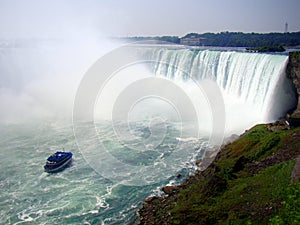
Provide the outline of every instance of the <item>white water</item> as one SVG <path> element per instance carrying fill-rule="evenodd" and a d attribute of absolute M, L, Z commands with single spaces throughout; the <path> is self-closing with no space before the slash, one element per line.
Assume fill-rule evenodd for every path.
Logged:
<path fill-rule="evenodd" d="M 241 133 L 246 129 L 258 123 L 270 122 L 278 119 L 284 116 L 296 103 L 295 91 L 291 82 L 286 78 L 285 71 L 288 57 L 284 55 L 278 55 L 240 52 L 230 51 L 192 50 L 186 49 L 182 50 L 159 48 L 148 50 L 147 54 L 154 62 L 153 72 L 158 76 L 162 76 L 176 81 L 189 80 L 199 81 L 209 79 L 215 81 L 222 91 L 225 105 L 226 115 L 227 133 Z"/>

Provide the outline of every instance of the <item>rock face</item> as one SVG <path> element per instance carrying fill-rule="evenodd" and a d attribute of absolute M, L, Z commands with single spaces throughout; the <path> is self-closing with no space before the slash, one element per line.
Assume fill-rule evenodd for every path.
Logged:
<path fill-rule="evenodd" d="M 179 188 L 175 186 L 164 186 L 162 189 L 162 190 L 165 194 L 170 195 L 175 194 L 178 190 Z"/>
<path fill-rule="evenodd" d="M 292 79 L 293 82 L 297 91 L 298 97 L 298 104 L 296 109 L 291 116 L 292 122 L 293 122 L 299 125 L 298 123 L 300 123 L 300 52 L 292 52 L 290 53 L 289 54 L 289 61 L 287 67 L 287 77 L 291 79 Z"/>

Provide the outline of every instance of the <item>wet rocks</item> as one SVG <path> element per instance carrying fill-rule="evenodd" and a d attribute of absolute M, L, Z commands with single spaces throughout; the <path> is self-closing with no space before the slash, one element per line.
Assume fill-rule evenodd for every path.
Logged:
<path fill-rule="evenodd" d="M 161 188 L 163 189 L 162 190 L 165 194 L 169 195 L 176 194 L 178 192 L 179 188 L 175 186 L 165 186 Z"/>

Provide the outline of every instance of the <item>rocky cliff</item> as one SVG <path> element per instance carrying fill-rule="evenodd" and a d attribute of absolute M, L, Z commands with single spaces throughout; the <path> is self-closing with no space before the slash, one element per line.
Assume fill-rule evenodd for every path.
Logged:
<path fill-rule="evenodd" d="M 299 157 L 300 151 L 300 127 L 289 129 L 272 131 L 267 125 L 257 125 L 243 135 L 236 141 L 224 147 L 218 154 L 213 162 L 203 171 L 199 171 L 177 187 L 163 187 L 166 196 L 148 198 L 139 212 L 140 218 L 140 224 L 155 225 L 161 224 L 165 225 L 176 224 L 265 224 L 300 224 L 300 215 L 299 211 L 300 203 L 300 161 Z"/>
<path fill-rule="evenodd" d="M 300 52 L 291 52 L 289 55 L 289 61 L 287 67 L 287 74 L 288 78 L 292 79 L 293 82 L 297 91 L 298 97 L 298 104 L 296 110 L 293 112 L 292 117 L 295 118 L 295 117 L 299 119 L 300 117 Z"/>

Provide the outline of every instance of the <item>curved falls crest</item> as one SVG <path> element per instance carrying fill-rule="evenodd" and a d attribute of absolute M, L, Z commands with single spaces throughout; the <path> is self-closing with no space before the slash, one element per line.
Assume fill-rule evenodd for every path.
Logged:
<path fill-rule="evenodd" d="M 218 85 L 223 93 L 226 106 L 226 111 L 229 115 L 231 111 L 247 110 L 251 109 L 258 115 L 248 126 L 254 125 L 257 123 L 271 122 L 285 116 L 288 111 L 296 105 L 295 90 L 290 79 L 286 78 L 285 71 L 288 60 L 286 55 L 265 54 L 230 51 L 199 50 L 181 49 L 171 49 L 157 48 L 155 49 L 149 49 L 145 52 L 154 62 L 152 69 L 156 76 L 162 76 L 177 81 L 187 80 L 191 79 L 199 81 L 207 79 L 214 80 Z M 238 106 L 234 103 L 238 102 Z M 233 122 L 229 120 L 228 123 Z"/>

